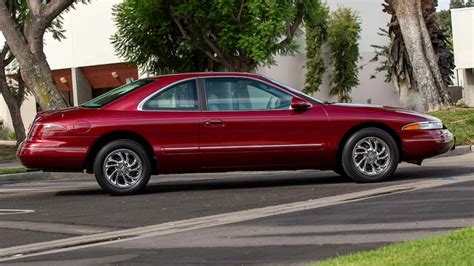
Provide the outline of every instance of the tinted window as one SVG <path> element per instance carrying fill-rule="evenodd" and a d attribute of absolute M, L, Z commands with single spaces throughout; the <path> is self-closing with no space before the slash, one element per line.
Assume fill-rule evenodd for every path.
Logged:
<path fill-rule="evenodd" d="M 176 84 L 175 85 L 161 92 L 154 96 L 144 103 L 141 110 L 197 110 L 199 106 L 198 105 L 198 101 L 196 85 L 194 80 Z"/>
<path fill-rule="evenodd" d="M 237 110 L 241 111 L 250 110 L 286 110 L 290 108 L 292 96 L 284 91 L 255 80 L 239 78 L 209 78 L 205 80 L 206 88 L 206 94 L 208 106 L 208 109 L 212 111 L 223 110 Z"/>
<path fill-rule="evenodd" d="M 139 88 L 151 83 L 155 81 L 155 80 L 150 79 L 148 79 L 143 80 L 139 80 L 125 85 L 112 90 L 99 96 L 99 97 L 93 99 L 81 105 L 82 107 L 93 108 L 99 108 L 105 105 L 114 101 L 128 93 L 129 93 Z"/>

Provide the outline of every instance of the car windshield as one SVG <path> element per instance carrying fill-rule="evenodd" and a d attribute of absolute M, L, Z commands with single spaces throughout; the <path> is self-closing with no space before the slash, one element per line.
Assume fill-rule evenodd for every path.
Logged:
<path fill-rule="evenodd" d="M 275 80 L 268 77 L 264 77 L 267 79 L 273 82 L 274 83 L 284 87 L 298 95 L 307 97 L 311 99 L 320 104 L 324 103 L 323 102 L 311 96 L 293 88 L 280 82 Z"/>
<path fill-rule="evenodd" d="M 112 90 L 97 97 L 81 105 L 82 107 L 91 108 L 99 108 L 118 99 L 126 94 L 155 81 L 156 80 L 150 79 L 142 79 L 144 80 L 139 80 L 122 86 Z"/>

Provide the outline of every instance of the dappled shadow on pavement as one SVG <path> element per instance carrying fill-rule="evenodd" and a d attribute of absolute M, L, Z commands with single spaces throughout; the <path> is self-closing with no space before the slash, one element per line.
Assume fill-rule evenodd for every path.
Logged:
<path fill-rule="evenodd" d="M 333 186 L 343 185 L 348 186 L 362 186 L 362 184 L 357 184 L 348 178 L 339 176 L 331 171 L 297 171 L 293 172 L 289 171 L 283 172 L 272 172 L 246 173 L 239 175 L 238 173 L 232 174 L 227 173 L 223 174 L 203 174 L 187 175 L 183 178 L 176 174 L 177 180 L 150 183 L 147 187 L 141 194 L 165 193 L 174 192 L 243 189 L 255 188 L 276 187 L 318 185 L 324 186 L 328 185 Z M 392 179 L 382 182 L 387 185 L 393 183 L 393 184 L 430 178 L 447 178 L 474 173 L 474 166 L 457 167 L 439 166 L 424 167 L 412 166 L 398 169 Z M 56 192 L 56 196 L 96 195 L 105 194 L 100 189 L 79 189 Z M 159 180 L 160 176 L 155 176 L 152 180 Z"/>

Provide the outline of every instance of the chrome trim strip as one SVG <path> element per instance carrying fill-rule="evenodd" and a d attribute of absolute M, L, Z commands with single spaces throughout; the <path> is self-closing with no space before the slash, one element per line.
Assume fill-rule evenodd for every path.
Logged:
<path fill-rule="evenodd" d="M 195 146 L 191 147 L 178 147 L 168 148 L 164 148 L 161 150 L 165 153 L 180 152 L 178 151 L 187 152 L 197 152 L 199 149 L 199 147 Z"/>
<path fill-rule="evenodd" d="M 446 143 L 451 141 L 455 139 L 451 137 L 445 137 L 447 138 L 442 138 L 424 139 L 410 139 L 402 140 L 405 142 L 439 142 Z"/>
<path fill-rule="evenodd" d="M 229 149 L 238 149 L 259 148 L 282 148 L 303 147 L 319 147 L 323 146 L 323 144 L 317 143 L 315 144 L 284 144 L 278 145 L 280 144 L 274 145 L 252 145 L 232 146 L 214 146 L 202 147 L 199 149 L 204 150 L 208 150 Z"/>
<path fill-rule="evenodd" d="M 324 145 L 319 143 L 317 144 L 286 144 L 266 145 L 249 145 L 229 146 L 214 146 L 202 147 L 199 149 L 203 150 L 207 150 L 226 149 L 236 149 L 257 148 L 282 148 L 289 147 L 287 148 L 294 147 L 320 147 Z"/>
<path fill-rule="evenodd" d="M 87 152 L 87 148 L 78 148 L 60 147 L 21 147 L 22 150 L 26 150 L 41 151 L 51 151 L 51 150 L 63 152 Z"/>
<path fill-rule="evenodd" d="M 258 148 L 281 148 L 302 147 L 321 147 L 324 145 L 320 143 L 315 143 L 313 144 L 286 144 L 264 145 L 246 145 L 224 146 L 215 146 L 199 147 L 195 146 L 187 147 L 163 148 L 163 152 L 189 151 L 206 150 L 232 149 L 237 149 Z"/>

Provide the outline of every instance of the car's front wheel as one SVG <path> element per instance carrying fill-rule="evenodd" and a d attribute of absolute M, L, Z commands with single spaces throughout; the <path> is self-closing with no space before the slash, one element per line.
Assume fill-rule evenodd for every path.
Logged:
<path fill-rule="evenodd" d="M 116 140 L 105 145 L 98 153 L 95 158 L 94 165 L 94 173 L 97 181 L 103 190 L 114 195 L 127 195 L 136 193 L 142 190 L 147 184 L 151 175 L 151 166 L 149 158 L 145 150 L 139 143 L 129 140 Z"/>
<path fill-rule="evenodd" d="M 345 173 L 351 178 L 357 182 L 376 182 L 384 180 L 392 176 L 398 166 L 399 160 L 399 152 L 398 147 L 393 137 L 387 132 L 378 128 L 365 128 L 354 133 L 346 142 L 343 148 L 342 157 L 342 166 Z"/>

